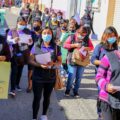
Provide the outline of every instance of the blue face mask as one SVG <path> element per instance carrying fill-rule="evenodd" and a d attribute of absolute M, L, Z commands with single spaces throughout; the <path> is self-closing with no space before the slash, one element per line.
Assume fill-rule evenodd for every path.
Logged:
<path fill-rule="evenodd" d="M 85 39 L 83 38 L 85 37 L 80 35 L 77 37 L 81 40 Z"/>
<path fill-rule="evenodd" d="M 51 21 L 55 21 L 53 22 L 57 21 L 57 18 L 56 17 L 51 19 L 53 20 Z"/>
<path fill-rule="evenodd" d="M 63 27 L 65 26 L 61 27 L 62 30 L 67 30 L 67 27 Z"/>
<path fill-rule="evenodd" d="M 17 26 L 19 30 L 23 30 L 27 27 L 25 25 L 21 25 L 17 24 L 19 25 Z"/>
<path fill-rule="evenodd" d="M 116 37 L 112 37 L 107 40 L 109 44 L 112 44 L 116 42 Z"/>
<path fill-rule="evenodd" d="M 42 35 L 42 38 L 44 42 L 49 42 L 52 38 L 53 37 L 49 34 L 45 34 L 47 35 Z"/>
<path fill-rule="evenodd" d="M 61 20 L 61 16 L 57 16 L 57 20 L 60 21 Z"/>

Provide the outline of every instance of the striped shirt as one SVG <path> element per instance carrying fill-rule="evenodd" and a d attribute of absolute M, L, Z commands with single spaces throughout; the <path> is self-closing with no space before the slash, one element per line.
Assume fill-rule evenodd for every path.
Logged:
<path fill-rule="evenodd" d="M 110 62 L 107 56 L 106 55 L 101 59 L 101 63 L 98 69 L 96 76 L 96 81 L 100 89 L 99 96 L 100 99 L 104 101 L 108 102 L 108 92 L 106 90 L 106 85 L 110 83 L 112 75 L 112 72 Z M 120 55 L 119 51 L 115 50 L 114 52 L 120 59 Z"/>

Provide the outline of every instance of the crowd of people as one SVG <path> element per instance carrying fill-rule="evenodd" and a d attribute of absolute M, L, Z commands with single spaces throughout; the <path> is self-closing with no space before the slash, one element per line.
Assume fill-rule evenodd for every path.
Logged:
<path fill-rule="evenodd" d="M 120 71 L 120 54 L 118 49 L 119 39 L 118 34 L 115 28 L 111 26 L 105 29 L 102 36 L 101 41 L 94 49 L 92 42 L 90 38 L 91 30 L 94 34 L 94 31 L 92 25 L 92 20 L 90 16 L 90 11 L 86 11 L 84 16 L 81 19 L 80 24 L 78 24 L 74 16 L 69 20 L 64 19 L 62 11 L 56 11 L 45 8 L 44 12 L 39 10 L 39 5 L 35 3 L 34 10 L 30 10 L 30 5 L 28 2 L 21 10 L 16 24 L 16 28 L 12 29 L 6 31 L 6 36 L 0 36 L 0 61 L 10 61 L 11 63 L 10 90 L 9 94 L 14 97 L 16 97 L 17 91 L 22 91 L 20 85 L 20 81 L 23 70 L 24 65 L 28 65 L 28 86 L 25 92 L 30 93 L 33 89 L 33 96 L 34 94 L 33 103 L 33 120 L 37 120 L 40 103 L 41 98 L 43 93 L 43 110 L 41 115 L 40 120 L 47 120 L 47 112 L 50 102 L 50 98 L 51 94 L 56 82 L 56 69 L 61 70 L 61 65 L 65 73 L 66 83 L 65 97 L 69 97 L 71 93 L 71 90 L 73 90 L 73 96 L 78 99 L 79 95 L 79 90 L 82 77 L 83 76 L 85 67 L 90 63 L 90 51 L 94 50 L 91 59 L 91 63 L 96 66 L 95 75 L 96 73 L 96 84 L 98 88 L 98 92 L 97 109 L 99 119 L 108 120 L 119 120 L 120 116 L 120 83 L 119 79 Z M 36 57 L 42 54 L 46 54 L 46 53 L 50 54 L 50 60 L 46 63 L 41 63 Z"/>

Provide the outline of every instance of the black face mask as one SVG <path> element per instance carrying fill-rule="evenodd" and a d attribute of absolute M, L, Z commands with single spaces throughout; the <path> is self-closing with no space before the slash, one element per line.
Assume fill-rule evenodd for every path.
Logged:
<path fill-rule="evenodd" d="M 40 30 L 40 26 L 35 26 L 33 27 L 34 31 L 39 31 Z"/>
<path fill-rule="evenodd" d="M 61 27 L 62 30 L 67 30 L 67 27 L 63 27 L 65 26 Z"/>
<path fill-rule="evenodd" d="M 74 30 L 70 30 L 70 32 L 74 33 L 76 31 Z"/>

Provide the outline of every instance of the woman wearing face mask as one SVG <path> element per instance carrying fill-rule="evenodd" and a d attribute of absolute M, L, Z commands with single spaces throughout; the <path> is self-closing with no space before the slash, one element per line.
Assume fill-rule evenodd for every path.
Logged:
<path fill-rule="evenodd" d="M 102 111 L 103 120 L 119 120 L 120 118 L 120 61 L 120 52 L 116 49 L 118 49 L 118 35 L 116 29 L 113 27 L 110 27 L 106 28 L 103 34 L 102 39 L 104 41 L 103 45 L 106 51 L 105 55 L 104 56 L 101 60 L 94 60 L 94 63 L 100 66 L 99 67 L 97 70 L 96 78 L 96 82 L 99 88 L 99 98 L 101 102 L 100 107 Z"/>
<path fill-rule="evenodd" d="M 61 20 L 63 20 L 63 16 L 62 18 L 63 14 L 61 11 L 58 11 L 57 14 L 57 21 L 60 23 Z"/>
<path fill-rule="evenodd" d="M 32 26 L 33 26 L 32 33 L 33 38 L 34 42 L 34 43 L 38 41 L 40 38 L 41 40 L 41 36 L 42 26 L 42 22 L 39 17 L 35 17 L 37 18 L 34 18 Z"/>
<path fill-rule="evenodd" d="M 53 32 L 54 38 L 54 40 L 58 39 L 56 38 L 57 34 L 57 30 L 59 27 L 59 22 L 57 20 L 57 14 L 55 13 L 53 13 L 51 17 L 51 20 L 49 22 L 49 28 L 51 28 Z"/>
<path fill-rule="evenodd" d="M 108 36 L 112 33 L 115 33 L 117 35 L 115 28 L 110 26 L 111 27 L 106 28 L 105 32 L 104 33 L 100 43 L 97 45 L 96 46 L 93 52 L 91 59 L 91 62 L 94 66 L 95 64 L 96 70 L 95 68 L 95 73 L 96 75 L 99 66 L 101 62 L 101 60 L 106 53 L 106 52 L 110 52 L 112 50 L 109 51 L 107 50 L 105 45 L 107 41 L 108 37 L 106 36 Z M 101 118 L 102 117 L 100 105 L 100 101 L 98 97 L 97 105 L 97 109 L 98 117 Z M 99 94 L 99 90 L 100 90 L 98 86 L 98 92 Z M 116 46 L 116 51 L 118 49 Z"/>
<path fill-rule="evenodd" d="M 28 23 L 28 20 L 32 10 L 30 8 L 30 4 L 28 3 L 27 2 L 20 12 L 20 16 L 24 17 L 27 23 Z"/>
<path fill-rule="evenodd" d="M 63 47 L 64 43 L 67 39 L 69 36 L 74 35 L 73 31 L 72 33 L 71 31 L 75 28 L 71 29 L 73 28 L 70 29 L 66 27 L 68 26 L 67 20 L 62 20 L 60 23 L 60 31 L 57 32 L 60 34 L 56 34 L 60 36 L 58 37 L 57 35 L 58 40 L 57 44 L 60 46 L 61 46 L 62 60 L 63 69 L 67 72 L 65 73 L 68 73 L 67 60 L 67 58 L 68 50 Z M 64 74 L 64 78 L 65 77 L 68 75 Z"/>
<path fill-rule="evenodd" d="M 43 29 L 48 26 L 49 20 L 50 20 L 50 16 L 48 8 L 45 8 L 44 12 L 42 16 L 42 27 Z"/>
<path fill-rule="evenodd" d="M 50 15 L 51 17 L 53 13 L 55 13 L 54 9 L 50 9 Z"/>
<path fill-rule="evenodd" d="M 80 81 L 81 83 L 82 76 L 84 72 L 84 68 L 86 67 L 78 65 L 74 64 L 74 66 L 71 61 L 71 57 L 72 57 L 71 55 L 74 49 L 78 49 L 83 48 L 84 50 L 84 51 L 88 52 L 92 50 L 93 50 L 93 46 L 90 39 L 85 39 L 85 35 L 86 36 L 88 31 L 87 31 L 86 27 L 83 26 L 78 29 L 73 37 L 70 36 L 65 42 L 64 44 L 64 48 L 68 49 L 68 60 L 67 58 L 68 64 L 68 77 L 67 84 L 66 88 L 65 95 L 68 96 L 70 95 L 70 91 L 72 87 L 74 79 L 75 81 L 74 87 L 73 91 L 74 97 L 79 97 L 79 95 L 78 91 L 80 86 Z"/>
<path fill-rule="evenodd" d="M 74 18 L 71 18 L 69 21 L 70 26 L 71 25 L 74 25 L 75 26 L 76 30 L 80 27 L 77 22 Z"/>
<path fill-rule="evenodd" d="M 28 20 L 28 24 L 31 23 L 33 23 L 33 20 L 37 17 L 38 18 L 39 17 L 41 21 L 42 12 L 39 10 L 39 6 L 40 5 L 36 4 L 34 5 L 34 9 L 31 13 Z"/>
<path fill-rule="evenodd" d="M 21 88 L 19 86 L 21 76 L 24 64 L 27 64 L 28 62 L 28 58 L 30 53 L 29 50 L 29 45 L 32 45 L 33 43 L 31 33 L 27 28 L 26 30 L 26 20 L 22 17 L 18 17 L 17 22 L 17 27 L 15 29 L 11 29 L 8 33 L 7 40 L 10 46 L 12 56 L 11 63 L 11 75 L 10 80 L 11 78 L 11 88 L 10 95 L 15 96 L 16 94 L 16 90 L 19 91 L 21 91 Z"/>
<path fill-rule="evenodd" d="M 34 46 L 33 51 L 32 49 L 33 55 L 31 56 L 30 63 L 34 66 L 33 77 L 33 92 L 34 96 L 33 105 L 33 120 L 37 120 L 37 117 L 41 98 L 43 93 L 44 100 L 43 103 L 43 108 L 42 117 L 41 115 L 40 120 L 47 120 L 47 111 L 50 103 L 50 99 L 51 93 L 53 89 L 56 79 L 56 75 L 55 68 L 61 65 L 61 54 L 58 48 L 53 41 L 53 34 L 51 29 L 47 28 L 45 28 L 42 32 L 42 41 L 38 41 Z M 45 64 L 40 64 L 39 61 L 36 60 L 36 55 L 38 55 L 42 53 L 50 52 L 51 56 L 51 62 L 49 62 Z"/>
<path fill-rule="evenodd" d="M 35 43 L 39 41 L 41 41 L 42 37 L 41 36 L 41 31 L 42 23 L 39 17 L 35 17 L 37 18 L 34 18 L 33 23 L 32 27 L 33 25 L 33 29 L 31 33 L 32 33 L 32 38 L 34 42 Z M 32 65 L 29 64 L 28 67 L 28 84 L 27 93 L 30 93 L 32 89 L 32 77 L 33 69 Z M 32 49 L 33 45 L 31 45 L 30 47 L 30 51 Z"/>

